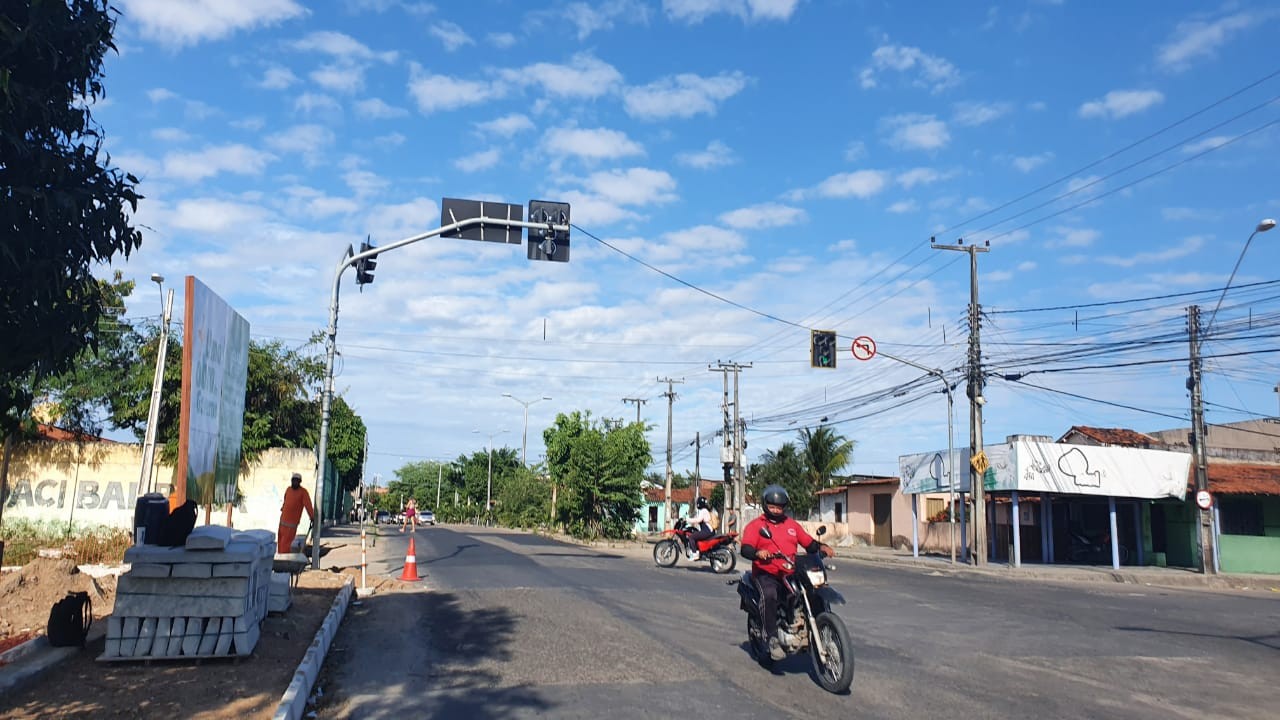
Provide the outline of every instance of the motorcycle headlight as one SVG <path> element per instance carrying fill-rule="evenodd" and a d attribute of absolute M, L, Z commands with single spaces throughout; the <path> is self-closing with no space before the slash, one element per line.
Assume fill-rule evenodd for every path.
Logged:
<path fill-rule="evenodd" d="M 816 588 L 825 585 L 827 581 L 826 573 L 824 569 L 818 568 L 810 568 L 806 571 L 810 585 Z"/>

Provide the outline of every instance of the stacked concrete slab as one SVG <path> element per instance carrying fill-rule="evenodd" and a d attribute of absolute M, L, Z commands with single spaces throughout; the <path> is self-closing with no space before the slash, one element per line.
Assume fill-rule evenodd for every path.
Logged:
<path fill-rule="evenodd" d="M 132 566 L 118 580 L 114 610 L 108 622 L 105 652 L 98 660 L 207 658 L 251 654 L 259 638 L 261 622 L 267 614 L 275 541 L 274 533 L 267 530 L 236 531 L 218 526 L 204 526 L 193 531 L 184 547 L 134 546 L 126 551 L 124 560 Z"/>

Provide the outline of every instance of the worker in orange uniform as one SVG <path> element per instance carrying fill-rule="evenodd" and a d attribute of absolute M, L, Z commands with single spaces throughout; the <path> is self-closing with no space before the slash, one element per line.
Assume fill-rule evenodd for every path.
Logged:
<path fill-rule="evenodd" d="M 302 476 L 298 473 L 293 473 L 291 478 L 290 487 L 285 491 L 278 531 L 278 553 L 286 554 L 291 552 L 291 547 L 296 536 L 302 512 L 305 508 L 311 522 L 314 526 L 314 509 L 308 491 L 302 487 Z"/>

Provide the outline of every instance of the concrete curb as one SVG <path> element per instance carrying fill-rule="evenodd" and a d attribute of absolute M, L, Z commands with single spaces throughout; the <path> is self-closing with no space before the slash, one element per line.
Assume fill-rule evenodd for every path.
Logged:
<path fill-rule="evenodd" d="M 333 638 L 344 617 L 354 589 L 354 579 L 349 577 L 337 594 L 334 603 L 299 665 L 288 688 L 284 691 L 272 720 L 300 720 L 306 709 L 307 702 Z"/>
<path fill-rule="evenodd" d="M 52 647 L 45 635 L 39 635 L 5 652 L 0 657 L 5 664 L 0 671 L 0 695 L 33 681 L 62 662 L 84 649 L 78 646 L 70 647 Z M 105 620 L 92 625 L 86 640 L 86 645 L 93 643 L 105 633 Z"/>

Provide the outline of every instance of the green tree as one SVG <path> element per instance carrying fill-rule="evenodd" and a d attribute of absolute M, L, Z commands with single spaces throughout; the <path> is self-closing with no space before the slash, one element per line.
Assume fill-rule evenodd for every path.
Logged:
<path fill-rule="evenodd" d="M 547 464 L 552 480 L 561 491 L 557 504 L 558 518 L 570 533 L 579 537 L 628 537 L 632 531 L 641 506 L 641 482 L 652 459 L 642 424 L 593 422 L 589 413 L 576 411 L 569 414 L 559 413 L 553 425 L 543 432 L 547 451 Z"/>
<path fill-rule="evenodd" d="M 798 433 L 806 466 L 807 474 L 813 493 L 829 486 L 834 475 L 844 469 L 851 461 L 855 443 L 836 432 L 829 426 L 821 425 L 815 431 L 805 427 Z"/>
<path fill-rule="evenodd" d="M 93 267 L 140 247 L 141 235 L 129 219 L 141 197 L 136 191 L 137 178 L 112 167 L 102 147 L 103 135 L 89 108 L 106 94 L 102 82 L 104 56 L 113 47 L 114 17 L 105 0 L 59 0 L 42 2 L 6 2 L 0 5 L 0 225 L 6 237 L 0 248 L 0 330 L 0 434 L 7 436 L 17 430 L 30 410 L 36 385 L 43 379 L 68 371 L 83 349 L 100 345 L 99 321 L 109 300 L 92 272 Z"/>
<path fill-rule="evenodd" d="M 777 484 L 786 489 L 790 500 L 790 508 L 792 516 L 806 520 L 816 503 L 815 489 L 811 483 L 805 458 L 800 453 L 795 443 L 788 442 L 781 445 L 777 450 L 765 452 L 760 463 L 750 465 L 747 480 L 748 493 L 755 498 L 759 498 L 764 488 L 770 485 Z"/>

